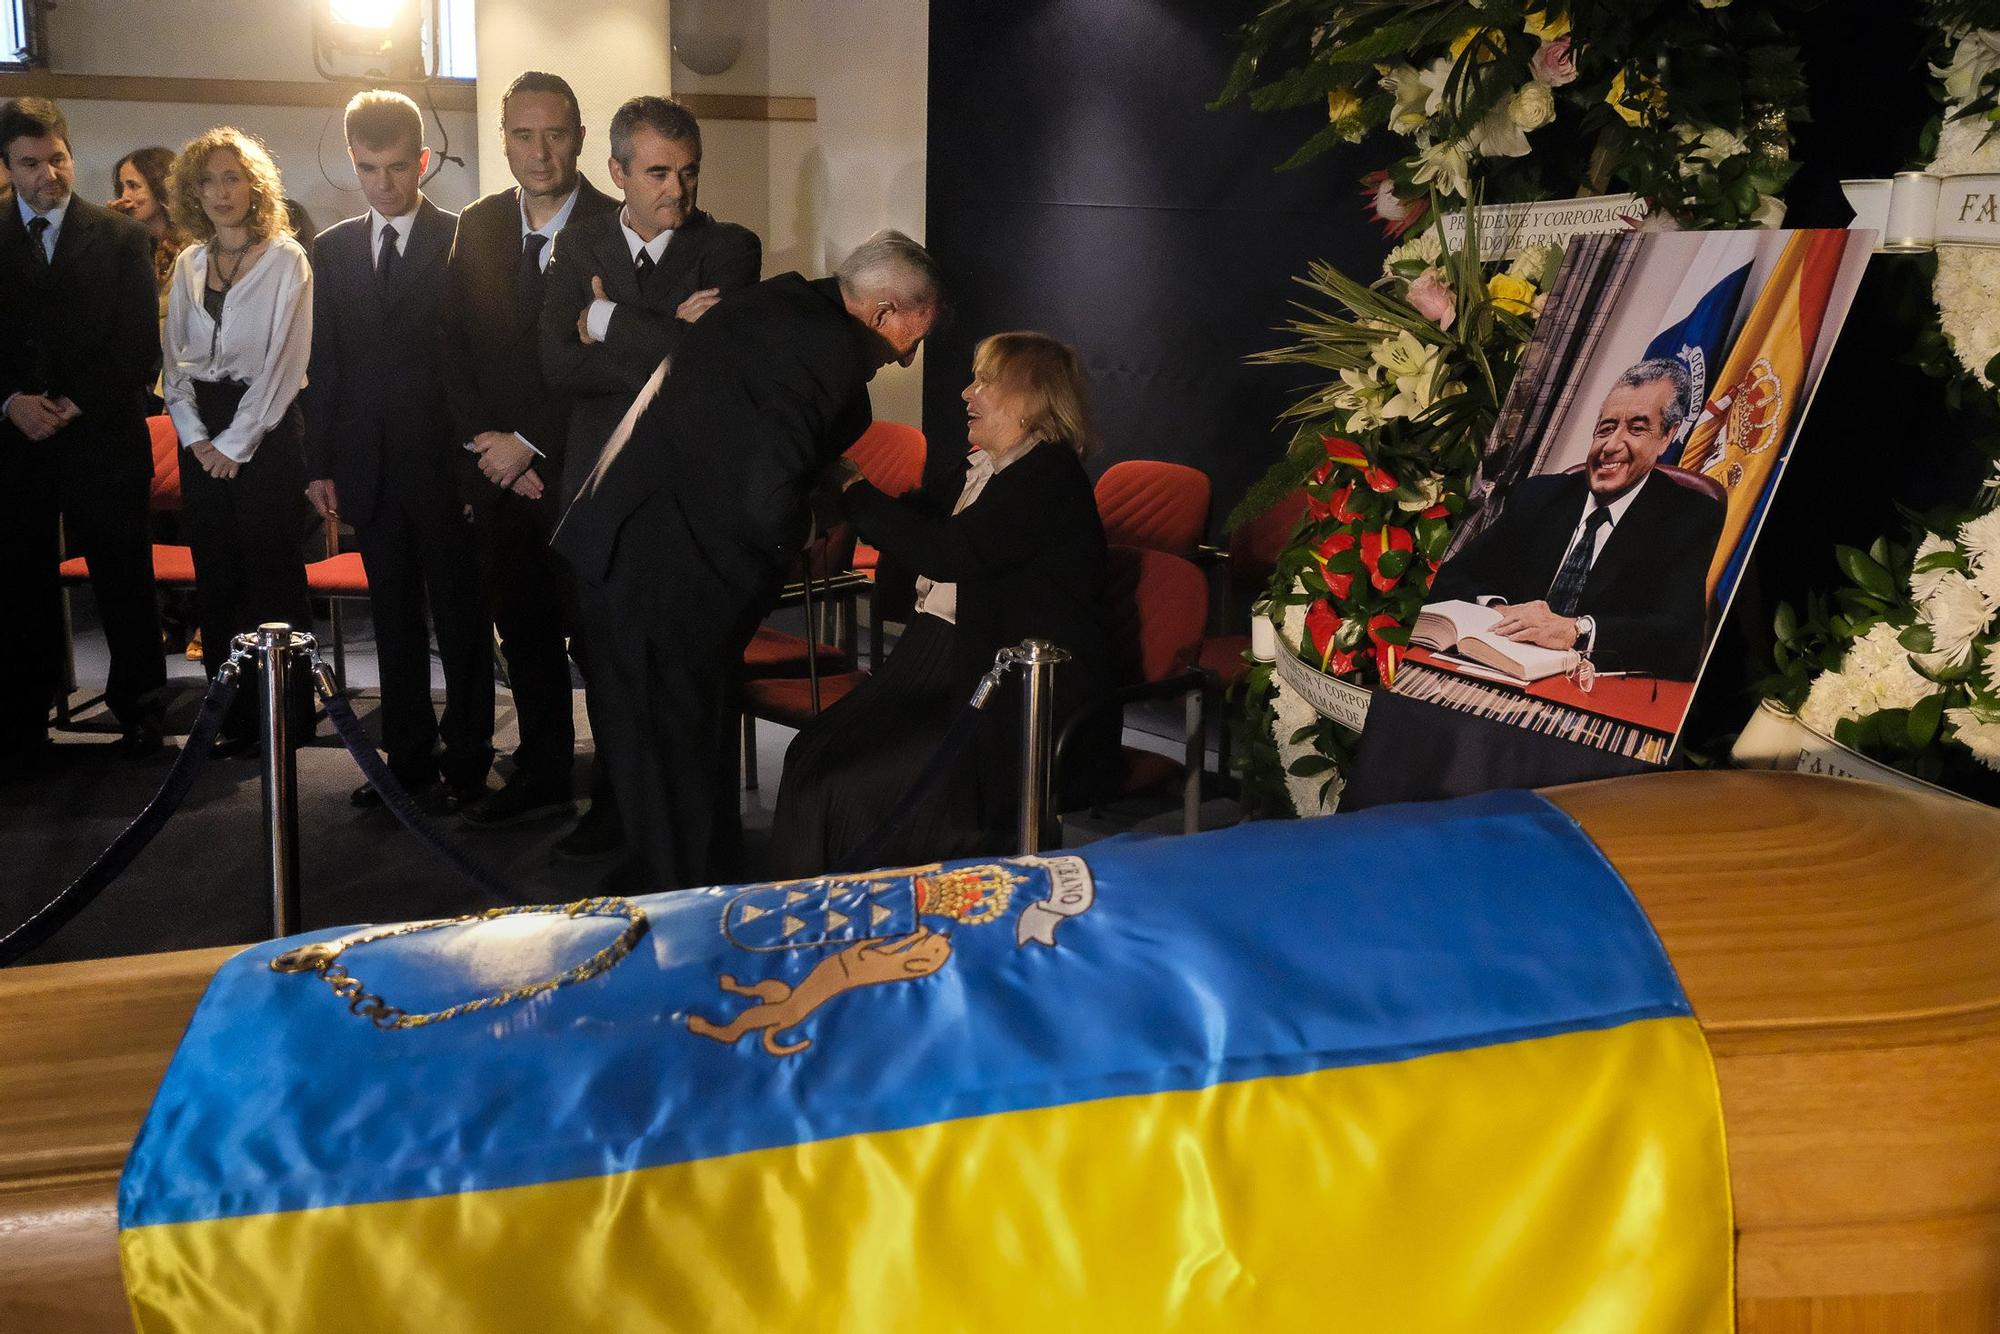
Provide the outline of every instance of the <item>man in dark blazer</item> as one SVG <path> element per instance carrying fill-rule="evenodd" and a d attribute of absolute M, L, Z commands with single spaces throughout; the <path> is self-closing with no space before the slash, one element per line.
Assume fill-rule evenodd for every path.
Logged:
<path fill-rule="evenodd" d="M 349 152 L 370 211 L 327 228 L 316 241 L 313 350 L 305 399 L 309 496 L 322 516 L 353 524 L 367 574 L 380 670 L 384 742 L 389 766 L 405 786 L 440 809 L 453 809 L 482 795 L 492 756 L 493 686 L 491 644 L 479 586 L 477 550 L 458 487 L 459 444 L 446 397 L 438 313 L 456 219 L 424 198 L 419 185 L 430 159 L 417 106 L 401 94 L 370 90 L 349 101 L 345 122 Z M 431 699 L 426 605 L 444 667 L 446 703 L 441 725 Z M 352 797 L 358 807 L 378 804 L 365 784 Z"/>
<path fill-rule="evenodd" d="M 710 884 L 735 872 L 742 834 L 735 785 L 735 695 L 744 649 L 780 590 L 783 572 L 808 533 L 808 495 L 815 480 L 864 430 L 872 417 L 866 385 L 880 365 L 912 362 L 941 305 L 941 287 L 932 257 L 908 238 L 889 231 L 863 244 L 831 278 L 812 283 L 791 272 L 724 298 L 686 333 L 670 365 L 661 366 L 576 497 L 555 541 L 579 576 L 606 725 L 599 734 L 630 840 L 627 860 L 607 881 L 618 891 Z"/>
<path fill-rule="evenodd" d="M 146 418 L 147 393 L 159 370 L 161 354 L 150 235 L 139 223 L 74 196 L 68 128 L 57 106 L 41 98 L 21 98 L 0 109 L 0 153 L 16 195 L 0 217 L 0 459 L 7 475 L 0 489 L 0 567 L 15 585 L 17 643 L 0 652 L 0 771 L 21 772 L 26 758 L 46 747 L 48 710 L 62 682 L 65 658 L 58 573 L 60 532 L 87 561 L 110 655 L 106 701 L 123 729 L 120 749 L 139 756 L 159 750 L 165 672 L 148 534 L 152 456 Z"/>
<path fill-rule="evenodd" d="M 461 212 L 448 267 L 442 314 L 447 383 L 460 451 L 461 490 L 472 505 L 486 600 L 499 634 L 521 734 L 512 774 L 503 786 L 462 812 L 474 826 L 495 826 L 571 808 L 575 730 L 564 610 L 574 604 L 567 569 L 548 547 L 561 499 L 569 401 L 543 382 L 538 351 L 539 317 L 552 240 L 569 228 L 618 207 L 580 175 L 576 166 L 585 135 L 573 90 L 556 75 L 530 71 L 516 78 L 502 98 L 503 147 L 518 186 L 484 197 Z"/>
<path fill-rule="evenodd" d="M 675 351 L 687 330 L 723 294 L 758 281 L 762 246 L 753 231 L 714 219 L 696 207 L 702 152 L 699 126 L 692 114 L 667 97 L 633 98 L 618 109 L 611 123 L 609 173 L 623 195 L 623 207 L 572 226 L 561 236 L 548 272 L 541 322 L 541 358 L 549 386 L 573 397 L 568 442 L 569 494 L 588 476 L 602 448 L 656 367 Z"/>
<path fill-rule="evenodd" d="M 559 509 L 564 509 L 646 381 L 675 350 L 686 330 L 725 292 L 749 285 L 759 277 L 762 247 L 754 232 L 714 220 L 696 207 L 702 155 L 699 125 L 688 111 L 668 98 L 647 96 L 628 100 L 611 119 L 609 173 L 623 196 L 622 207 L 566 228 L 548 271 L 541 323 L 542 364 L 549 387 L 570 397 L 572 404 Z M 600 748 L 587 814 L 554 849 L 560 857 L 591 857 L 611 854 L 623 845 L 623 826 Z M 586 628 L 570 645 L 583 675 L 594 735 L 604 734 L 591 667 L 594 646 Z"/>
<path fill-rule="evenodd" d="M 1725 506 L 1690 478 L 1656 472 L 1658 458 L 1688 412 L 1686 372 L 1676 360 L 1652 359 L 1633 366 L 1617 380 L 1599 412 L 1587 461 L 1581 471 L 1531 477 L 1518 486 L 1498 519 L 1440 567 L 1430 601 L 1477 600 L 1506 607 L 1495 631 L 1515 641 L 1587 653 L 1598 668 L 1690 680 L 1699 668 L 1707 627 L 1707 574 L 1722 528 Z"/>

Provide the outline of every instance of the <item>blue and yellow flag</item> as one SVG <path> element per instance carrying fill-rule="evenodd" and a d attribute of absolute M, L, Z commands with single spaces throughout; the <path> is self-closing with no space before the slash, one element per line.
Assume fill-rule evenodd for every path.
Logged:
<path fill-rule="evenodd" d="M 531 1000 L 387 1032 L 353 1013 L 320 976 L 272 971 L 282 951 L 371 933 L 325 932 L 248 949 L 221 969 L 197 1010 L 126 1165 L 120 1207 L 125 1280 L 140 1330 L 951 1330 L 1725 1331 L 1731 1327 L 1731 1228 L 1719 1101 L 1708 1052 L 1657 938 L 1622 882 L 1565 814 L 1531 794 L 1506 793 L 1310 822 L 1256 824 L 1189 839 L 1116 839 L 1076 853 L 641 898 L 651 929 L 620 964 Z M 343 973 L 405 1013 L 430 1012 L 563 972 L 605 946 L 626 924 L 615 917 L 523 916 L 377 939 L 339 953 Z"/>

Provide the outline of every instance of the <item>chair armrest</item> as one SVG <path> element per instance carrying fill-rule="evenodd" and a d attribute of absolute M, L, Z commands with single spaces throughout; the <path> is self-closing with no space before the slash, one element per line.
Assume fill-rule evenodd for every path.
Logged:
<path fill-rule="evenodd" d="M 866 575 L 858 571 L 846 570 L 812 581 L 812 591 L 815 598 L 831 597 L 870 589 L 872 581 Z M 802 604 L 806 595 L 805 581 L 785 584 L 777 604 L 782 607 Z"/>

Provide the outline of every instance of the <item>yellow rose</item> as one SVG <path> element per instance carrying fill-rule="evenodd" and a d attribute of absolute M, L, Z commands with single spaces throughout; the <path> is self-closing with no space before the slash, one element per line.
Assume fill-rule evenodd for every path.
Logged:
<path fill-rule="evenodd" d="M 1621 69 L 1614 77 L 1604 99 L 1622 120 L 1630 126 L 1637 127 L 1663 110 L 1667 101 L 1664 92 L 1655 82 L 1642 76 L 1634 79 L 1629 95 L 1625 70 Z"/>
<path fill-rule="evenodd" d="M 1362 105 L 1362 99 L 1354 90 L 1345 88 L 1331 90 L 1327 95 L 1328 118 L 1330 122 L 1338 122 L 1352 118 L 1360 113 Z"/>
<path fill-rule="evenodd" d="M 1571 20 L 1567 14 L 1553 18 L 1545 13 L 1529 13 L 1525 20 L 1525 30 L 1527 34 L 1543 41 L 1553 41 L 1567 35 L 1571 30 Z"/>
<path fill-rule="evenodd" d="M 1458 35 L 1452 42 L 1449 49 L 1450 58 L 1455 62 L 1474 41 L 1483 36 L 1487 39 L 1477 58 L 1484 63 L 1496 58 L 1496 49 L 1504 51 L 1506 44 L 1504 34 L 1498 30 L 1475 26 Z"/>
<path fill-rule="evenodd" d="M 1531 313 L 1536 295 L 1536 290 L 1532 283 L 1502 271 L 1493 275 L 1488 281 L 1488 290 L 1492 303 L 1496 308 L 1518 316 L 1524 316 Z"/>

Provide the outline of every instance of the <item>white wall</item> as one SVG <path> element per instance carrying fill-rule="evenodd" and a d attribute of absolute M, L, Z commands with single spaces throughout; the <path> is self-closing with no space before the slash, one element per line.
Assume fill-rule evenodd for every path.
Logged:
<path fill-rule="evenodd" d="M 928 10 L 923 0 L 677 0 L 674 20 L 706 23 L 731 12 L 746 38 L 743 56 L 724 74 L 704 77 L 675 61 L 673 91 L 813 96 L 817 104 L 817 123 L 707 120 L 704 124 L 703 205 L 720 217 L 752 226 L 765 240 L 766 274 L 793 269 L 818 277 L 875 230 L 893 226 L 922 240 L 924 216 Z M 914 423 L 920 420 L 923 361 L 911 369 L 885 368 L 871 387 L 877 417 Z"/>
<path fill-rule="evenodd" d="M 56 73 L 224 79 L 318 80 L 311 60 L 309 0 L 64 0 L 47 15 L 49 67 Z M 204 129 L 226 122 L 257 133 L 274 152 L 289 194 L 303 202 L 320 228 L 363 209 L 344 150 L 337 109 L 71 100 L 61 103 L 72 132 L 80 195 L 101 202 L 111 197 L 111 168 L 127 151 L 154 143 L 176 149 Z M 438 204 L 455 210 L 474 198 L 477 175 L 475 120 L 470 113 L 445 112 L 442 121 L 451 152 L 466 159 L 466 167 L 446 164 L 427 190 Z M 444 142 L 427 112 L 433 148 Z"/>

